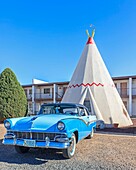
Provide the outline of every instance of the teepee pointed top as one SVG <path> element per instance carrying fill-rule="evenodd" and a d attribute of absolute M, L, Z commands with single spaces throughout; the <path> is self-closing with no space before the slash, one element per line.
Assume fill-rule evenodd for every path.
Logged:
<path fill-rule="evenodd" d="M 86 30 L 86 33 L 88 37 L 88 40 L 86 44 L 93 44 L 93 38 L 95 34 L 95 29 L 92 30 L 92 35 L 91 37 L 88 30 Z M 92 25 L 92 23 L 90 27 L 94 26 Z"/>
<path fill-rule="evenodd" d="M 93 38 L 91 37 L 89 37 L 87 43 L 85 44 L 94 44 Z"/>

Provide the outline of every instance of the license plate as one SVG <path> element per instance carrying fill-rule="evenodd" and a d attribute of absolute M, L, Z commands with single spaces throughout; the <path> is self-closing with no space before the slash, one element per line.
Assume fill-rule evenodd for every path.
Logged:
<path fill-rule="evenodd" d="M 24 140 L 24 146 L 31 147 L 35 147 L 35 140 Z"/>

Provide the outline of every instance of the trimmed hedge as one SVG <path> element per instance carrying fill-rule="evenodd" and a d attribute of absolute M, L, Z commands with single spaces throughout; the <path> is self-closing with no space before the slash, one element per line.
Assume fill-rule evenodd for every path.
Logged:
<path fill-rule="evenodd" d="M 24 91 L 22 87 L 18 81 L 15 75 L 11 69 L 10 68 L 6 68 L 0 75 L 0 120 L 6 119 L 7 118 L 20 117 L 25 115 L 27 108 L 27 99 Z"/>

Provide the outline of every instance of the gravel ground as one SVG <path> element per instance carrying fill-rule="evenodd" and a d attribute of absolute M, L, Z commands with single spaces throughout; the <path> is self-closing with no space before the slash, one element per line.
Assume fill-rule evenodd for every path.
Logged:
<path fill-rule="evenodd" d="M 42 170 L 42 169 L 53 170 L 57 169 L 58 170 L 62 169 L 63 170 L 70 170 L 70 169 L 74 170 L 79 169 L 77 170 L 94 169 L 98 170 L 101 169 L 107 169 L 112 170 L 116 169 L 123 170 L 135 169 L 136 170 L 136 137 L 134 136 L 120 136 L 97 134 L 95 134 L 93 138 L 94 139 L 86 139 L 81 141 L 77 144 L 75 156 L 71 159 L 64 159 L 60 151 L 48 149 L 31 149 L 28 153 L 24 154 L 19 154 L 15 151 L 13 146 L 6 146 L 2 144 L 2 138 L 0 141 L 0 170 L 19 170 L 23 169 Z M 2 129 L 2 126 L 0 126 L 0 129 Z"/>
<path fill-rule="evenodd" d="M 106 132 L 111 133 L 109 132 L 120 133 L 127 134 L 136 135 L 136 118 L 132 118 L 131 120 L 132 120 L 133 125 L 125 127 L 117 128 L 109 128 L 101 129 L 97 129 L 97 132 Z"/>

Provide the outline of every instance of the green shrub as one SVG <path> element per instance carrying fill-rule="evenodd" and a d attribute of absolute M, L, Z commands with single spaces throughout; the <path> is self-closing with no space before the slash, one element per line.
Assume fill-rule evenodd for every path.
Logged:
<path fill-rule="evenodd" d="M 27 101 L 25 93 L 22 87 L 18 81 L 15 75 L 12 71 L 11 69 L 7 68 L 0 74 L 0 119 L 2 120 L 6 118 L 20 117 L 25 115 L 27 108 Z"/>

